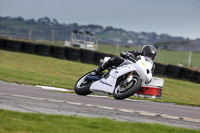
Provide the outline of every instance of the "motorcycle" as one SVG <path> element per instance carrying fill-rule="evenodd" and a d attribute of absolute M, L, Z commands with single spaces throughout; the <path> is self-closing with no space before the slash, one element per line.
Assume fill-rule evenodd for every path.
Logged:
<path fill-rule="evenodd" d="M 152 74 L 153 62 L 150 58 L 144 56 L 140 56 L 136 58 L 138 59 L 131 58 L 127 59 L 124 59 L 124 61 L 120 66 L 116 67 L 112 67 L 108 68 L 108 71 L 97 75 L 94 71 L 91 71 L 82 76 L 76 83 L 74 87 L 76 94 L 81 95 L 88 95 L 92 93 L 103 95 L 114 95 L 112 96 L 116 99 L 120 99 L 121 100 L 129 97 L 133 95 L 141 88 L 142 83 L 143 83 L 147 84 L 151 82 L 152 78 Z M 105 57 L 102 63 L 104 63 L 111 57 Z"/>

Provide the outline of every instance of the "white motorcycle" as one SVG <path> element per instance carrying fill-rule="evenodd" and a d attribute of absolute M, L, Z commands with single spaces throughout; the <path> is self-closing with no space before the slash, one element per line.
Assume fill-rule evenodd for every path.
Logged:
<path fill-rule="evenodd" d="M 124 59 L 126 60 L 120 65 L 121 66 L 108 68 L 108 72 L 103 73 L 99 75 L 98 75 L 93 71 L 89 72 L 80 78 L 76 83 L 74 87 L 75 91 L 78 95 L 87 95 L 91 93 L 112 95 L 116 99 L 124 99 L 129 97 L 133 95 L 141 88 L 142 82 L 146 84 L 150 83 L 152 79 L 152 74 L 153 62 L 150 58 L 142 56 L 138 56 L 137 60 L 132 58 L 128 59 Z M 111 57 L 105 57 L 103 61 L 103 63 L 104 63 Z"/>

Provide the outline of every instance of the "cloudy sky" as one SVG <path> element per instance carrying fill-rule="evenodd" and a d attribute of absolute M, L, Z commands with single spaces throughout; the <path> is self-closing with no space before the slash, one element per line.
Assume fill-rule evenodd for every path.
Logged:
<path fill-rule="evenodd" d="M 200 0 L 0 0 L 0 16 L 7 16 L 16 17 L 21 16 L 27 19 L 33 18 L 37 20 L 39 18 L 47 16 L 51 19 L 57 19 L 59 23 L 65 23 L 67 24 L 76 22 L 81 25 L 94 24 L 105 26 L 112 26 L 116 28 L 121 28 L 129 31 L 142 32 L 140 31 L 151 32 L 156 32 L 157 34 L 166 33 L 172 36 L 181 36 L 187 38 L 193 39 L 200 38 Z"/>

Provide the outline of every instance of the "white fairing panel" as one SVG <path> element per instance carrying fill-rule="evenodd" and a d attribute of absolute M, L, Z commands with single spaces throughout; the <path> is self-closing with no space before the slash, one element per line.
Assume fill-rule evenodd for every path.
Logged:
<path fill-rule="evenodd" d="M 110 93 L 113 93 L 113 91 L 115 87 L 116 79 L 110 76 L 111 77 L 106 78 L 108 79 L 103 78 L 98 81 L 95 82 L 91 85 L 90 90 L 93 91 L 102 91 Z"/>
<path fill-rule="evenodd" d="M 124 74 L 132 71 L 136 69 L 132 66 L 134 65 L 126 65 L 128 66 L 123 66 L 119 67 L 116 69 L 112 69 L 110 73 L 108 78 L 107 79 L 103 78 L 98 81 L 95 82 L 91 85 L 90 90 L 93 91 L 102 91 L 107 92 L 112 94 L 115 88 L 116 82 L 118 77 Z M 124 69 L 125 68 L 127 69 Z"/>
<path fill-rule="evenodd" d="M 135 67 L 137 68 L 136 72 L 140 75 L 140 79 L 141 78 L 143 82 L 150 82 L 152 78 L 152 72 L 151 71 L 152 67 L 152 63 L 146 60 L 146 58 L 142 57 L 141 60 L 140 60 L 135 63 Z"/>

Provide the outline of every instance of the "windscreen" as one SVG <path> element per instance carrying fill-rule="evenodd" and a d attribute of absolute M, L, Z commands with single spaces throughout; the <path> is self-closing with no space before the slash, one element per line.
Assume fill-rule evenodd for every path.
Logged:
<path fill-rule="evenodd" d="M 146 57 L 145 56 L 145 60 L 151 63 L 152 65 L 151 71 L 153 74 L 155 67 L 155 66 L 153 62 L 150 58 Z"/>
<path fill-rule="evenodd" d="M 154 64 L 152 60 L 148 57 L 145 57 L 145 60 L 149 62 L 153 65 Z"/>

